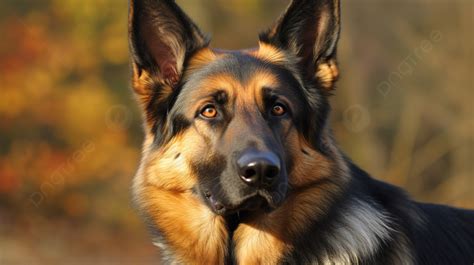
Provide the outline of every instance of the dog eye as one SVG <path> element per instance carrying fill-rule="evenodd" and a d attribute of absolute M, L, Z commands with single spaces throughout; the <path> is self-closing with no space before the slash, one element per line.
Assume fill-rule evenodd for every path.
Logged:
<path fill-rule="evenodd" d="M 203 108 L 203 109 L 200 113 L 201 116 L 205 118 L 211 119 L 216 117 L 218 113 L 216 107 L 212 105 L 207 105 L 207 106 Z"/>
<path fill-rule="evenodd" d="M 280 103 L 276 103 L 272 108 L 271 110 L 271 114 L 274 116 L 281 116 L 285 114 L 286 114 L 287 111 L 285 106 L 284 105 Z"/>

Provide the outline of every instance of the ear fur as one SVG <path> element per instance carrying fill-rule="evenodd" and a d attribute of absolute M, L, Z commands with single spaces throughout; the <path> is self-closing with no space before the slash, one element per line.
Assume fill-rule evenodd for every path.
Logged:
<path fill-rule="evenodd" d="M 275 24 L 275 25 L 265 32 L 260 35 L 260 41 L 288 51 L 299 58 L 299 66 L 305 80 L 318 80 L 320 86 L 327 90 L 333 89 L 334 84 L 338 77 L 338 71 L 336 61 L 336 49 L 340 31 L 340 7 L 339 0 L 293 0 L 288 7 L 286 11 Z"/>
<path fill-rule="evenodd" d="M 181 10 L 173 0 L 130 0 L 129 13 L 129 44 L 132 62 L 132 86 L 146 117 L 148 127 L 153 127 L 157 120 L 163 119 L 168 109 L 173 94 L 177 89 L 181 80 L 184 66 L 188 57 L 198 50 L 207 46 L 209 42 L 208 38 L 204 35 L 185 13 Z"/>

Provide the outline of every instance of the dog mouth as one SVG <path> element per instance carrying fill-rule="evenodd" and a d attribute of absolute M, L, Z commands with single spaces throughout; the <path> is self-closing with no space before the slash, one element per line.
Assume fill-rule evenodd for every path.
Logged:
<path fill-rule="evenodd" d="M 236 204 L 226 204 L 221 201 L 214 195 L 207 190 L 204 194 L 208 204 L 214 213 L 225 216 L 228 215 L 261 212 L 270 212 L 276 208 L 277 208 L 277 203 L 275 203 L 273 198 L 266 192 L 258 191 L 251 195 L 246 197 L 240 202 Z"/>

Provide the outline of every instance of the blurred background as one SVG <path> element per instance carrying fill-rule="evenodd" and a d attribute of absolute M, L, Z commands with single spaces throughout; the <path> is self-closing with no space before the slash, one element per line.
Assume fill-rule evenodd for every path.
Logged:
<path fill-rule="evenodd" d="M 127 37 L 127 0 L 1 0 L 0 5 L 0 113 L 0 264 L 156 264 L 157 252 L 151 244 L 144 226 L 131 207 L 129 191 L 131 179 L 138 165 L 142 138 L 140 116 L 129 88 L 129 75 Z M 474 3 L 469 0 L 357 0 L 342 1 L 342 31 L 339 54 L 342 77 L 332 100 L 333 106 L 332 120 L 335 136 L 343 150 L 357 163 L 374 176 L 403 187 L 417 200 L 449 204 L 460 207 L 474 208 L 473 151 L 474 122 L 473 117 L 473 24 Z M 181 5 L 203 30 L 212 34 L 214 47 L 233 49 L 255 46 L 258 32 L 268 27 L 289 2 L 281 0 L 179 0 Z"/>

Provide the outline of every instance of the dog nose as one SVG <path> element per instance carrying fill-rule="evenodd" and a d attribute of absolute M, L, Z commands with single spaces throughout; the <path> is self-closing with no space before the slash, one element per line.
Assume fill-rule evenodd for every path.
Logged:
<path fill-rule="evenodd" d="M 262 152 L 250 151 L 245 153 L 238 159 L 237 163 L 238 165 L 240 178 L 246 183 L 251 186 L 267 186 L 271 185 L 280 174 L 280 161 L 278 157 L 274 154 L 270 152 Z"/>

